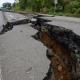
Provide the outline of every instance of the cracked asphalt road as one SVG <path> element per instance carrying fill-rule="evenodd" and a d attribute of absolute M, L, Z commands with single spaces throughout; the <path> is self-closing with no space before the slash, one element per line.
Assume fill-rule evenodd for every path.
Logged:
<path fill-rule="evenodd" d="M 10 31 L 9 31 L 2 35 L 0 35 L 0 79 L 2 76 L 2 79 L 0 80 L 43 80 L 44 76 L 45 77 L 48 70 L 49 64 L 50 63 L 46 56 L 46 47 L 40 42 L 36 40 L 31 37 L 33 35 L 37 32 L 35 29 L 31 28 L 30 24 L 26 24 L 24 25 L 20 25 L 14 26 L 14 28 Z M 64 18 L 61 20 L 62 17 L 58 17 L 54 19 L 54 16 L 52 19 L 54 21 L 47 23 L 49 24 L 61 26 L 68 28 L 73 29 L 74 32 L 80 34 L 80 23 L 78 22 L 70 21 L 64 20 Z M 25 18 L 27 17 L 24 16 L 23 18 L 23 15 L 7 12 L 6 11 L 5 15 L 8 21 L 12 22 L 15 21 Z M 2 12 L 0 12 L 0 16 L 1 20 L 0 21 L 0 25 L 4 24 L 5 22 L 4 18 L 3 20 Z M 50 18 L 44 17 L 51 20 L 51 17 Z M 0 28 L 2 28 L 1 25 Z"/>

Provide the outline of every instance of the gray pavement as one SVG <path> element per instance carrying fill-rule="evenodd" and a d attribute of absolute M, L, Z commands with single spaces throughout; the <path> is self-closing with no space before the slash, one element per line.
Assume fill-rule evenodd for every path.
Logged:
<path fill-rule="evenodd" d="M 75 22 L 80 22 L 80 18 L 72 17 L 60 16 L 53 16 L 55 17 L 51 16 L 44 16 L 44 19 L 51 20 L 58 20 L 62 21 Z M 42 16 L 41 18 L 43 18 Z"/>
<path fill-rule="evenodd" d="M 18 13 L 10 12 L 4 12 L 4 13 L 6 17 L 8 22 L 13 22 L 21 20 L 28 19 L 28 17 Z"/>
<path fill-rule="evenodd" d="M 19 26 L 14 26 L 13 30 L 8 32 L 5 34 L 0 36 L 0 58 L 1 68 L 3 80 L 42 80 L 45 76 L 47 72 L 49 66 L 49 62 L 46 56 L 46 49 L 45 45 L 44 47 L 42 43 L 35 40 L 31 37 L 31 36 L 37 32 L 37 31 L 30 27 L 30 25 L 17 25 Z"/>
<path fill-rule="evenodd" d="M 72 30 L 72 31 L 78 35 L 80 35 L 80 23 L 78 22 L 71 22 L 65 21 L 55 20 L 51 22 L 48 22 L 48 24 L 59 26 L 64 27 L 64 28 Z"/>

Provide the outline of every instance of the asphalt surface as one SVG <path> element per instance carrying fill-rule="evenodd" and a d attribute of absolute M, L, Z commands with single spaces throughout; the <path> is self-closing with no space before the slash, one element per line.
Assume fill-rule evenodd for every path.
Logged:
<path fill-rule="evenodd" d="M 32 38 L 32 34 L 33 36 L 37 31 L 35 29 L 31 28 L 30 24 L 26 24 L 24 25 L 20 25 L 14 26 L 14 28 L 10 31 L 9 31 L 2 35 L 0 35 L 0 76 L 1 80 L 43 80 L 44 76 L 45 77 L 48 70 L 49 65 L 49 61 L 46 56 L 46 47 L 40 42 Z M 11 20 L 13 18 L 11 17 L 9 17 L 9 14 L 6 14 L 7 17 L 8 15 L 8 19 Z M 21 17 L 23 15 L 17 15 L 17 17 Z M 13 17 L 14 19 L 15 14 L 13 14 Z M 11 15 L 12 17 L 12 12 L 10 15 Z M 18 21 L 18 18 L 17 19 Z"/>

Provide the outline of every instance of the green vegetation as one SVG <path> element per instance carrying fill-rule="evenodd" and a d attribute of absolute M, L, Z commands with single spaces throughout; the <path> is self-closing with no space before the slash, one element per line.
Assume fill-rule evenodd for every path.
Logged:
<path fill-rule="evenodd" d="M 80 16 L 80 0 L 58 0 L 58 4 L 56 5 L 56 9 L 55 7 L 54 0 L 20 0 L 18 1 L 16 0 L 14 4 L 13 5 L 12 9 L 16 11 L 20 11 L 33 12 L 38 12 L 52 14 L 60 15 L 73 16 Z M 55 10 L 56 13 L 54 13 Z M 19 3 L 16 3 L 17 2 Z"/>

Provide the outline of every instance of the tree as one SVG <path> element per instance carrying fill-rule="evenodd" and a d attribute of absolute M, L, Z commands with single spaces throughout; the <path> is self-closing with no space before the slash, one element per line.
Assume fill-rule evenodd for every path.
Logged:
<path fill-rule="evenodd" d="M 27 0 L 19 0 L 19 4 L 21 9 L 23 10 L 26 9 L 27 5 Z"/>
<path fill-rule="evenodd" d="M 3 8 L 5 8 L 9 10 L 11 9 L 11 3 L 10 3 L 6 2 L 8 3 L 3 3 Z"/>
<path fill-rule="evenodd" d="M 54 7 L 55 9 L 54 5 L 53 1 L 54 3 L 54 0 L 15 0 L 15 1 L 20 3 L 14 5 L 17 5 L 16 8 L 18 7 L 18 9 L 23 10 L 28 10 L 36 12 L 42 12 L 49 13 L 53 13 L 54 11 Z M 56 10 L 57 14 L 58 12 L 63 13 L 72 13 L 70 14 L 76 13 L 80 14 L 80 0 L 58 0 L 58 2 Z"/>
<path fill-rule="evenodd" d="M 30 8 L 34 11 L 38 12 L 43 11 L 44 8 L 48 8 L 46 9 L 51 8 L 52 4 L 52 0 L 19 0 L 19 4 L 21 9 L 25 10 L 26 8 Z"/>
<path fill-rule="evenodd" d="M 58 0 L 59 4 L 62 8 L 63 12 L 64 11 L 66 10 L 66 6 L 73 0 Z"/>

